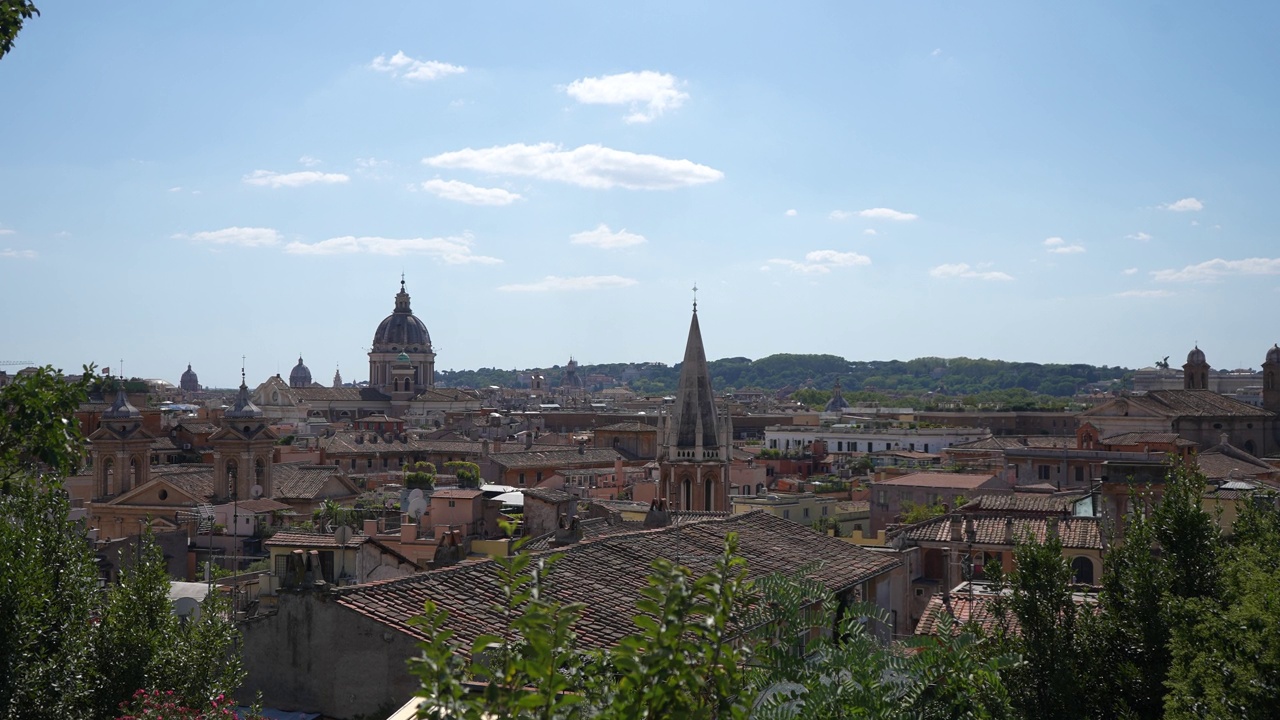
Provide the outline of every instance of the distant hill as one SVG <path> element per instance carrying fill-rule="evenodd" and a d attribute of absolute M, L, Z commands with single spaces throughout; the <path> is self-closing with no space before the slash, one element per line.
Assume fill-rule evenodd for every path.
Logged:
<path fill-rule="evenodd" d="M 827 391 L 838 378 L 847 393 L 867 392 L 895 396 L 918 395 L 927 391 L 960 396 L 1003 391 L 1016 391 L 1056 397 L 1068 397 L 1090 384 L 1124 385 L 1133 371 L 1125 368 L 1082 364 L 1052 364 L 1020 363 L 984 359 L 925 357 L 907 361 L 850 361 L 836 355 L 814 354 L 777 354 L 754 360 L 743 357 L 723 358 L 708 363 L 716 391 L 750 388 L 774 390 L 807 386 Z M 586 379 L 593 375 L 612 377 L 641 393 L 670 393 L 676 389 L 680 367 L 654 363 L 630 364 L 579 365 L 578 376 Z M 478 370 L 436 371 L 438 385 L 457 387 L 515 386 L 518 375 L 516 371 L 484 368 Z M 564 370 L 559 366 L 523 371 L 543 373 L 552 387 L 559 384 Z"/>

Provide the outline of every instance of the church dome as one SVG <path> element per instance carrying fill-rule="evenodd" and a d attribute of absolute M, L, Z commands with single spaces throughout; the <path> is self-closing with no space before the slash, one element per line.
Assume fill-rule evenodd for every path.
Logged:
<path fill-rule="evenodd" d="M 1276 345 L 1267 351 L 1265 363 L 1269 364 L 1276 363 L 1280 363 L 1280 345 Z"/>
<path fill-rule="evenodd" d="M 396 303 L 394 312 L 383 320 L 378 327 L 373 338 L 373 347 L 375 351 L 408 352 L 431 352 L 431 340 L 425 324 L 411 312 L 409 298 L 402 279 L 400 292 L 396 296 Z"/>
<path fill-rule="evenodd" d="M 180 380 L 180 387 L 186 391 L 198 391 L 200 387 L 197 375 L 192 369 L 189 363 L 186 371 L 182 373 Z"/>
<path fill-rule="evenodd" d="M 312 383 L 312 375 L 300 356 L 297 364 L 292 370 L 290 374 L 289 383 L 290 387 L 299 388 L 309 387 Z"/>
<path fill-rule="evenodd" d="M 1188 353 L 1187 360 L 1187 364 L 1194 365 L 1199 365 L 1206 364 L 1206 357 L 1204 352 L 1197 345 Z"/>

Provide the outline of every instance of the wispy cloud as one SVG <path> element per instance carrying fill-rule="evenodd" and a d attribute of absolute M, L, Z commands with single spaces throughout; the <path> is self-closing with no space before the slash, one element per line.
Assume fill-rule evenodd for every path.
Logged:
<path fill-rule="evenodd" d="M 797 272 L 808 274 L 826 274 L 831 272 L 833 268 L 862 266 L 871 264 L 871 258 L 854 252 L 844 252 L 833 250 L 816 250 L 806 253 L 803 261 L 776 258 L 768 260 L 769 264 L 785 267 Z"/>
<path fill-rule="evenodd" d="M 15 230 L 7 228 L 0 228 L 0 236 L 6 235 L 10 235 L 15 234 Z"/>
<path fill-rule="evenodd" d="M 932 57 L 936 57 L 942 54 L 942 49 L 940 48 L 936 48 L 930 53 Z"/>
<path fill-rule="evenodd" d="M 1060 237 L 1051 237 L 1044 240 L 1043 243 L 1047 252 L 1058 254 L 1069 254 L 1084 253 L 1085 249 L 1082 245 L 1076 244 L 1068 244 Z"/>
<path fill-rule="evenodd" d="M 1131 290 L 1115 293 L 1113 297 L 1122 298 L 1159 298 L 1168 297 L 1173 295 L 1172 291 L 1156 289 L 1158 290 Z"/>
<path fill-rule="evenodd" d="M 171 239 L 190 241 L 214 245 L 229 245 L 245 247 L 256 247 L 273 246 L 280 242 L 281 236 L 275 229 L 269 228 L 234 226 L 214 231 L 203 231 L 190 234 L 174 234 Z"/>
<path fill-rule="evenodd" d="M 788 217 L 794 217 L 798 214 L 797 210 L 793 209 L 789 209 L 784 213 Z"/>
<path fill-rule="evenodd" d="M 0 258 L 15 259 L 36 259 L 38 256 L 35 250 L 22 250 L 6 248 L 0 251 Z"/>
<path fill-rule="evenodd" d="M 308 155 L 303 155 L 298 159 L 298 163 L 306 167 L 313 167 L 322 163 L 321 159 Z"/>
<path fill-rule="evenodd" d="M 873 236 L 878 235 L 878 231 L 873 228 L 867 228 L 863 230 L 863 234 L 866 235 Z"/>
<path fill-rule="evenodd" d="M 1002 272 L 982 269 L 986 266 L 973 267 L 966 263 L 941 264 L 931 269 L 929 273 L 932 277 L 944 279 L 956 278 L 969 279 L 977 279 L 987 281 L 1006 281 L 1013 280 L 1012 276 Z"/>
<path fill-rule="evenodd" d="M 870 208 L 858 212 L 859 217 L 878 219 L 883 219 L 897 221 L 912 221 L 918 218 L 917 214 L 903 212 L 888 208 Z"/>
<path fill-rule="evenodd" d="M 363 254 L 394 256 L 421 255 L 431 257 L 449 265 L 472 264 L 494 264 L 503 262 L 497 258 L 473 254 L 471 246 L 474 238 L 465 234 L 460 236 L 429 238 L 405 238 L 359 237 L 349 236 L 337 237 L 314 243 L 292 242 L 284 247 L 286 253 L 304 255 L 340 255 Z"/>
<path fill-rule="evenodd" d="M 421 183 L 421 188 L 425 191 L 445 199 L 472 205 L 493 206 L 504 206 L 523 199 L 521 195 L 499 188 L 488 188 L 475 186 L 461 181 L 432 179 Z"/>
<path fill-rule="evenodd" d="M 350 178 L 346 174 L 338 173 L 325 173 L 317 171 L 300 171 L 288 173 L 281 173 L 265 170 L 256 170 L 242 179 L 244 183 L 257 186 L 266 186 L 274 188 L 287 187 L 296 187 L 314 184 L 324 184 L 347 183 Z"/>
<path fill-rule="evenodd" d="M 1168 204 L 1161 205 L 1160 207 L 1167 210 L 1177 212 L 1185 212 L 1198 211 L 1202 210 L 1204 206 L 1202 202 L 1196 198 L 1192 197 L 1187 197 Z"/>
<path fill-rule="evenodd" d="M 1122 271 L 1122 274 L 1127 275 L 1133 275 L 1138 272 L 1138 268 L 1135 267 L 1131 268 L 1127 268 Z"/>
<path fill-rule="evenodd" d="M 1148 241 L 1152 239 L 1151 235 L 1145 232 L 1138 232 L 1126 236 L 1126 239 L 1129 239 L 1137 241 L 1144 242 Z"/>
<path fill-rule="evenodd" d="M 425 158 L 422 163 L 433 167 L 474 170 L 493 174 L 525 176 L 562 182 L 594 189 L 622 188 L 652 190 L 672 189 L 714 182 L 725 177 L 721 171 L 683 159 L 672 159 L 659 156 L 617 150 L 598 145 L 586 145 L 570 150 L 564 150 L 552 143 L 518 144 L 479 149 L 468 148 Z"/>
<path fill-rule="evenodd" d="M 613 233 L 606 224 L 602 223 L 593 230 L 576 233 L 570 236 L 570 243 L 575 244 L 586 245 L 604 249 L 615 249 L 633 246 L 645 243 L 647 239 L 641 235 L 628 232 L 624 229 Z"/>
<path fill-rule="evenodd" d="M 643 71 L 577 79 L 564 88 L 571 97 L 585 104 L 628 105 L 631 111 L 624 119 L 629 123 L 648 123 L 669 110 L 674 110 L 682 105 L 690 96 L 679 89 L 681 82 L 671 75 L 650 71 Z"/>
<path fill-rule="evenodd" d="M 460 74 L 466 71 L 465 67 L 432 60 L 423 61 L 410 57 L 401 51 L 388 58 L 384 55 L 380 55 L 372 60 L 369 67 L 376 71 L 388 73 L 393 77 L 416 81 L 432 81 L 449 75 Z"/>
<path fill-rule="evenodd" d="M 853 216 L 853 214 L 847 211 L 841 210 L 834 210 L 829 213 L 829 219 L 835 221 L 843 221 Z"/>
<path fill-rule="evenodd" d="M 523 284 L 512 284 L 499 286 L 498 290 L 506 292 L 540 292 L 596 290 L 626 287 L 638 284 L 637 280 L 616 275 L 606 275 L 602 276 L 583 276 L 569 277 L 547 276 L 538 282 Z"/>
<path fill-rule="evenodd" d="M 1280 258 L 1252 258 L 1237 260 L 1228 260 L 1217 258 L 1200 263 L 1187 266 L 1179 270 L 1167 269 L 1151 272 L 1155 281 L 1168 282 L 1207 282 L 1230 276 L 1253 276 L 1280 275 Z"/>

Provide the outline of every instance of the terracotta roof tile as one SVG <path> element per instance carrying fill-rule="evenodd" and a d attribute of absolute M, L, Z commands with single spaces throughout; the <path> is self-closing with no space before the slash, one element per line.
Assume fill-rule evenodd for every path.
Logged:
<path fill-rule="evenodd" d="M 1006 522 L 1011 519 L 1014 542 L 1018 542 L 1030 537 L 1042 543 L 1047 536 L 1048 518 L 1009 515 L 973 516 L 974 538 L 973 543 L 979 545 L 1006 545 Z M 1064 547 L 1069 548 L 1102 550 L 1103 546 L 1100 524 L 1097 517 L 1063 517 L 1058 520 L 1058 533 Z M 952 542 L 952 515 L 945 515 L 940 517 L 905 527 L 895 532 L 893 536 L 919 542 Z M 964 523 L 970 518 L 966 517 L 955 521 Z"/>
<path fill-rule="evenodd" d="M 631 622 L 639 592 L 646 586 L 651 564 L 660 556 L 678 561 L 699 575 L 707 572 L 721 553 L 726 534 L 737 533 L 740 555 L 748 560 L 748 576 L 757 577 L 776 572 L 792 572 L 800 566 L 817 562 L 813 577 L 832 591 L 841 591 L 900 565 L 896 556 L 873 552 L 803 528 L 760 511 L 686 526 L 612 535 L 558 550 L 564 554 L 549 572 L 546 593 L 563 602 L 584 602 L 585 608 L 574 630 L 585 647 L 610 647 L 635 630 Z M 479 634 L 502 632 L 503 620 L 495 562 L 485 561 L 389 581 L 338 589 L 335 602 L 409 636 L 422 638 L 421 632 L 407 621 L 421 612 L 424 601 L 430 598 L 450 614 L 445 626 L 454 632 L 459 647 L 468 648 Z"/>
<path fill-rule="evenodd" d="M 282 463 L 272 466 L 273 481 L 273 498 L 315 499 L 332 477 L 341 475 L 340 470 L 335 466 L 310 465 L 303 463 Z"/>
<path fill-rule="evenodd" d="M 976 489 L 993 480 L 996 476 L 989 474 L 968 474 L 937 472 L 919 472 L 878 481 L 872 483 L 873 486 L 891 486 L 898 487 L 903 486 L 933 488 L 962 489 Z"/>

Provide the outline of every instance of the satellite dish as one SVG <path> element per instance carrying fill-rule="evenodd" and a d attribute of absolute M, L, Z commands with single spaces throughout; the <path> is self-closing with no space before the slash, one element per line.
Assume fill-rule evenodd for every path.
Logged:
<path fill-rule="evenodd" d="M 258 499 L 262 497 L 264 491 L 261 485 L 255 484 L 251 489 L 251 495 L 253 499 Z"/>
<path fill-rule="evenodd" d="M 424 499 L 424 494 L 421 488 L 414 488 L 409 494 L 409 499 L 411 503 L 416 500 Z"/>
<path fill-rule="evenodd" d="M 337 528 L 334 532 L 334 538 L 339 547 L 345 547 L 350 540 L 352 535 L 352 531 L 350 527 L 343 525 Z"/>
<path fill-rule="evenodd" d="M 174 613 L 180 617 L 190 617 L 194 620 L 199 620 L 199 604 L 193 597 L 179 597 L 174 604 Z"/>
<path fill-rule="evenodd" d="M 419 497 L 412 500 L 409 505 L 408 514 L 412 519 L 417 520 L 427 508 L 427 502 L 423 497 Z"/>

